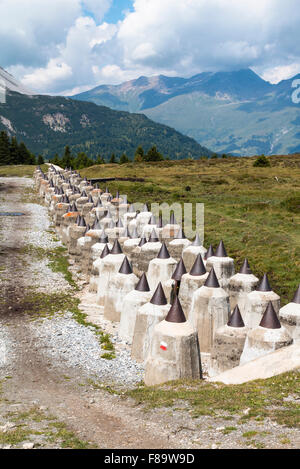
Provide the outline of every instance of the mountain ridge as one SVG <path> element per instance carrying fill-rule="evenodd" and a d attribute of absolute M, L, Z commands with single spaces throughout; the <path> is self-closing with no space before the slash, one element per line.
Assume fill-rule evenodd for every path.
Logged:
<path fill-rule="evenodd" d="M 293 82 L 300 78 L 300 74 L 287 80 L 283 80 L 276 84 L 272 84 L 262 78 L 249 68 L 228 72 L 204 72 L 188 78 L 159 76 L 149 77 L 144 76 L 116 85 L 101 85 L 71 98 L 77 100 L 85 100 L 107 105 L 113 109 L 127 110 L 142 113 L 155 121 L 172 127 L 218 153 L 230 153 L 238 155 L 272 154 L 274 150 L 284 154 L 300 151 L 300 104 L 292 102 L 292 95 L 295 90 L 292 86 Z"/>

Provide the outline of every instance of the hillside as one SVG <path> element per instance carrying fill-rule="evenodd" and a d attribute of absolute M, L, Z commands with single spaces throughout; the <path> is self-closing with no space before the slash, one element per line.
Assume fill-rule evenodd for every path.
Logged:
<path fill-rule="evenodd" d="M 212 153 L 192 139 L 182 135 L 170 127 L 153 122 L 144 115 L 125 112 L 115 111 L 103 106 L 98 106 L 93 103 L 77 101 L 62 97 L 56 97 L 37 95 L 33 96 L 7 91 L 6 104 L 0 104 L 0 130 L 6 130 L 20 141 L 24 142 L 31 152 L 48 157 L 54 156 L 55 152 L 61 154 L 67 144 L 73 152 L 85 151 L 90 157 L 100 154 L 107 157 L 114 153 L 120 156 L 124 151 L 132 158 L 137 147 L 141 144 L 146 151 L 154 145 L 166 157 L 177 159 L 189 157 L 198 158 L 203 155 L 208 155 Z"/>
<path fill-rule="evenodd" d="M 128 110 L 132 112 L 142 112 L 153 120 L 170 126 L 219 153 L 232 153 L 237 155 L 278 154 L 300 152 L 300 105 L 292 101 L 292 94 L 295 90 L 292 86 L 293 81 L 300 78 L 300 75 L 273 85 L 261 78 L 250 69 L 231 72 L 202 73 L 187 79 L 183 78 L 159 76 L 147 78 L 143 77 L 116 86 L 104 85 L 72 97 L 74 99 L 85 100 L 107 105 L 114 109 Z"/>

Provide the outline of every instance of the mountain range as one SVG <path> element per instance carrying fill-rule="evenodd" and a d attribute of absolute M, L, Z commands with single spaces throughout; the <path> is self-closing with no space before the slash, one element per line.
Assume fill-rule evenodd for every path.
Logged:
<path fill-rule="evenodd" d="M 157 123 L 149 119 L 145 115 L 113 110 L 106 106 L 75 100 L 69 98 L 43 95 L 38 95 L 26 89 L 4 70 L 0 67 L 0 91 L 5 89 L 5 99 L 0 99 L 0 130 L 5 130 L 12 136 L 16 136 L 18 140 L 24 142 L 31 152 L 48 157 L 53 157 L 55 153 L 62 154 L 67 144 L 75 154 L 84 150 L 90 158 L 99 155 L 108 159 L 113 152 L 118 156 L 125 152 L 127 156 L 132 158 L 137 147 L 141 145 L 146 153 L 154 144 L 160 153 L 172 159 L 180 159 L 188 157 L 198 158 L 202 156 L 209 156 L 213 153 L 202 146 L 193 139 L 182 134 L 168 126 Z"/>
<path fill-rule="evenodd" d="M 157 122 L 171 127 L 218 153 L 229 153 L 241 156 L 261 154 L 283 154 L 300 152 L 300 102 L 293 102 L 292 97 L 296 90 L 292 85 L 300 86 L 300 74 L 288 80 L 284 80 L 277 84 L 272 84 L 264 80 L 249 68 L 231 72 L 207 72 L 198 74 L 190 78 L 170 77 L 165 76 L 143 77 L 116 85 L 101 85 L 89 91 L 72 96 L 72 99 L 92 102 L 118 110 L 141 113 Z"/>

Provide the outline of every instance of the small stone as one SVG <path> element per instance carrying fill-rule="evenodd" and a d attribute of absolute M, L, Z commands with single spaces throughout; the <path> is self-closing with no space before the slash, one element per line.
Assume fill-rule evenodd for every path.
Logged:
<path fill-rule="evenodd" d="M 34 443 L 24 443 L 22 446 L 23 449 L 33 449 L 34 447 Z"/>
<path fill-rule="evenodd" d="M 216 444 L 212 444 L 211 447 L 211 449 L 218 449 L 218 446 Z"/>
<path fill-rule="evenodd" d="M 6 424 L 0 427 L 0 431 L 4 433 L 5 433 L 10 429 L 11 429 L 15 427 L 15 424 L 10 422 L 7 422 Z"/>
<path fill-rule="evenodd" d="M 248 408 L 244 410 L 243 413 L 244 415 L 248 415 L 251 409 L 252 408 Z"/>
<path fill-rule="evenodd" d="M 223 426 L 216 428 L 217 431 L 222 431 L 226 428 Z"/>

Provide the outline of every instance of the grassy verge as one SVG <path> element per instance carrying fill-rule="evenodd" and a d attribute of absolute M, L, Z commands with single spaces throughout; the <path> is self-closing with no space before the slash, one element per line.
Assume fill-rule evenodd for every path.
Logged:
<path fill-rule="evenodd" d="M 36 165 L 8 165 L 6 166 L 0 166 L 0 177 L 32 177 L 34 172 L 36 168 Z M 41 168 L 44 172 L 48 172 L 48 166 L 46 165 L 42 165 Z"/>
<path fill-rule="evenodd" d="M 72 275 L 69 269 L 69 262 L 67 256 L 67 249 L 62 246 L 58 246 L 52 249 L 46 249 L 29 244 L 24 247 L 22 252 L 31 256 L 37 259 L 43 259 L 47 258 L 50 262 L 48 264 L 52 271 L 57 273 L 61 273 L 64 277 L 66 281 L 71 285 L 76 291 L 78 288 L 72 277 Z"/>
<path fill-rule="evenodd" d="M 293 428 L 300 428 L 300 372 L 285 374 L 265 380 L 259 380 L 241 385 L 231 386 L 220 384 L 195 381 L 179 381 L 171 382 L 161 386 L 148 387 L 141 385 L 136 389 L 127 391 L 125 395 L 134 399 L 139 404 L 143 404 L 147 410 L 159 407 L 174 407 L 184 403 L 189 405 L 180 407 L 187 411 L 195 418 L 204 415 L 219 417 L 227 413 L 226 419 L 232 415 L 238 415 L 240 423 L 253 419 L 260 421 L 267 417 L 281 425 Z"/>

